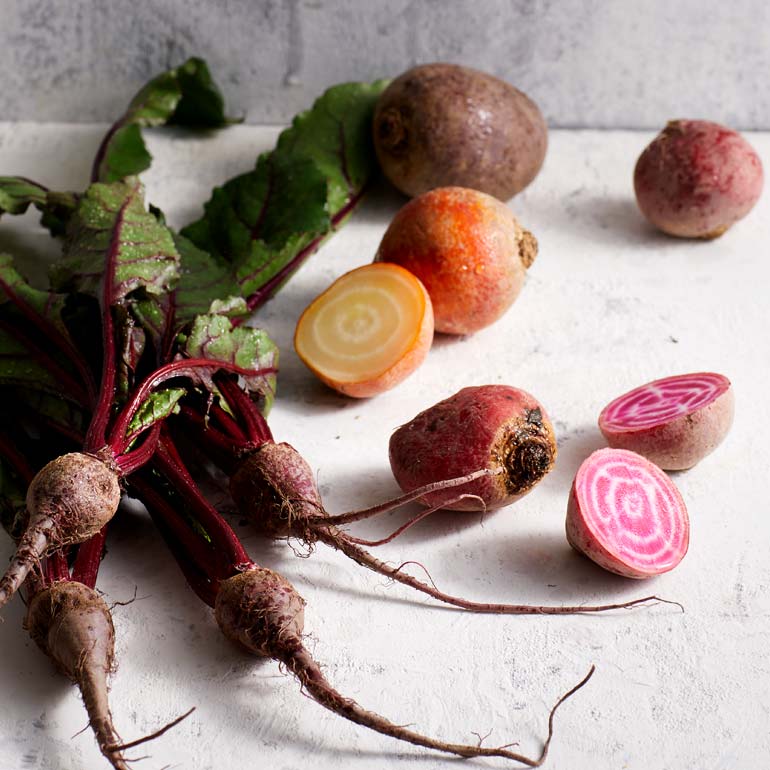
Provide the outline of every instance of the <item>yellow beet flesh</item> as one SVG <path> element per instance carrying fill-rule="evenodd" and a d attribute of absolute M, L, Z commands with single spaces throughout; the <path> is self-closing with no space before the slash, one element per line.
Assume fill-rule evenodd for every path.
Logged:
<path fill-rule="evenodd" d="M 368 397 L 389 389 L 404 379 L 424 360 L 433 338 L 433 315 L 429 297 L 422 283 L 404 268 L 388 263 L 376 263 L 361 267 L 342 276 L 312 302 L 299 319 L 294 338 L 295 349 L 301 359 L 324 383 L 341 392 L 354 397 Z"/>

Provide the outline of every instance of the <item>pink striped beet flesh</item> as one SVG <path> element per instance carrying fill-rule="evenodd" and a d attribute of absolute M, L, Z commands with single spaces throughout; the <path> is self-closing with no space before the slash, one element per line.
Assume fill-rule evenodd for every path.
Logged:
<path fill-rule="evenodd" d="M 608 571 L 631 578 L 645 578 L 666 572 L 677 566 L 687 552 L 689 541 L 689 520 L 686 508 L 679 491 L 671 480 L 661 469 L 638 454 L 626 450 L 609 448 L 595 451 L 581 465 L 573 483 L 567 511 L 566 532 L 570 545 Z"/>
<path fill-rule="evenodd" d="M 611 447 L 625 449 L 639 453 L 665 470 L 681 470 L 690 468 L 715 449 L 726 436 L 732 424 L 734 412 L 734 398 L 730 381 L 721 374 L 706 372 L 665 377 L 636 388 L 615 399 L 602 410 L 599 417 L 599 428 Z"/>

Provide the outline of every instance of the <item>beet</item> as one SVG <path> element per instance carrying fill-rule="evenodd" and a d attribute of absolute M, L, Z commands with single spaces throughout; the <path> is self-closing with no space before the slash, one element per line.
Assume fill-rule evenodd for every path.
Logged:
<path fill-rule="evenodd" d="M 25 625 L 30 635 L 42 650 L 52 659 L 59 669 L 79 687 L 91 725 L 102 753 L 116 770 L 130 770 L 118 747 L 121 741 L 114 727 L 108 703 L 107 679 L 114 666 L 114 629 L 109 609 L 96 591 L 81 583 L 73 581 L 61 581 L 53 584 L 35 594 L 29 604 Z"/>
<path fill-rule="evenodd" d="M 669 477 L 655 465 L 636 453 L 620 449 L 602 449 L 593 453 L 582 463 L 573 482 L 567 511 L 566 532 L 570 545 L 608 571 L 631 578 L 646 578 L 669 571 L 678 565 L 687 552 L 689 541 L 689 520 L 686 507 L 678 490 Z"/>
<path fill-rule="evenodd" d="M 505 385 L 486 385 L 466 388 L 424 411 L 392 434 L 389 447 L 390 463 L 397 482 L 405 492 L 432 482 L 463 476 L 481 468 L 489 468 L 497 473 L 452 490 L 444 490 L 426 495 L 421 501 L 430 507 L 446 503 L 444 507 L 456 510 L 491 510 L 510 504 L 531 490 L 554 466 L 557 450 L 553 427 L 542 405 L 530 393 Z M 449 501 L 462 493 L 479 497 Z"/>
<path fill-rule="evenodd" d="M 466 757 L 481 756 L 495 756 L 509 758 L 532 767 L 540 766 L 546 758 L 553 731 L 553 713 L 563 701 L 586 683 L 593 673 L 593 667 L 582 681 L 558 700 L 550 714 L 548 736 L 539 757 L 531 758 L 502 747 L 492 748 L 444 742 L 423 735 L 365 709 L 333 688 L 302 641 L 305 602 L 285 578 L 267 568 L 255 567 L 221 582 L 215 605 L 215 619 L 226 637 L 253 654 L 270 657 L 283 664 L 299 681 L 304 692 L 326 709 L 353 722 L 396 739 L 439 751 Z"/>
<path fill-rule="evenodd" d="M 634 186 L 638 204 L 644 216 L 654 225 L 665 233 L 678 237 L 710 239 L 720 236 L 733 224 L 747 215 L 759 198 L 763 187 L 763 169 L 758 154 L 739 133 L 724 126 L 704 120 L 676 120 L 670 122 L 642 153 L 637 162 L 634 173 Z"/>
<path fill-rule="evenodd" d="M 714 450 L 722 441 L 731 427 L 734 413 L 734 397 L 730 381 L 721 374 L 701 372 L 663 378 L 636 388 L 615 399 L 603 409 L 599 417 L 599 428 L 611 447 L 626 449 L 639 453 L 665 470 L 681 470 L 690 468 Z"/>
<path fill-rule="evenodd" d="M 59 456 L 44 466 L 32 480 L 27 493 L 26 504 L 29 515 L 27 527 L 19 541 L 16 553 L 0 583 L 0 607 L 4 606 L 21 585 L 29 571 L 47 552 L 66 545 L 84 542 L 98 533 L 116 513 L 120 500 L 119 476 L 107 458 L 76 452 Z"/>

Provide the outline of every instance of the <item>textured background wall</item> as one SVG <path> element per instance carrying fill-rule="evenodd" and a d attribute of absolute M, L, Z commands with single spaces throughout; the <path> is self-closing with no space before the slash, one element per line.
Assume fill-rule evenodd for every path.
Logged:
<path fill-rule="evenodd" d="M 115 116 L 127 99 L 149 76 L 194 54 L 207 58 L 234 109 L 246 114 L 250 122 L 283 123 L 330 84 L 344 80 L 392 76 L 418 62 L 448 60 L 474 66 L 504 77 L 534 97 L 553 126 L 657 128 L 670 117 L 708 117 L 742 128 L 770 128 L 770 92 L 761 79 L 770 69 L 770 5 L 763 0 L 561 0 L 137 0 L 0 0 L 0 70 L 4 74 L 0 100 L 0 120 L 106 121 Z"/>

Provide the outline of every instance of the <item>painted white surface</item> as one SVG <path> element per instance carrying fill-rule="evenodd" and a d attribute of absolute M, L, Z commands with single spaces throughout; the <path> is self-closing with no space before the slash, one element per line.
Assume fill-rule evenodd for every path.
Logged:
<path fill-rule="evenodd" d="M 111 121 L 122 112 L 127 99 L 153 76 L 196 54 L 208 60 L 234 111 L 254 123 L 285 123 L 330 85 L 343 81 L 393 77 L 415 64 L 440 60 L 472 66 L 502 77 L 527 93 L 539 104 L 551 125 L 569 127 L 658 127 L 673 118 L 707 118 L 739 128 L 770 128 L 770 91 L 763 80 L 770 66 L 770 6 L 763 0 L 642 0 L 306 0 L 133 0 L 129 3 L 95 0 L 0 0 L 0 70 L 3 74 L 0 120 Z"/>
<path fill-rule="evenodd" d="M 239 528 L 254 559 L 285 574 L 307 600 L 308 643 L 339 690 L 393 720 L 449 740 L 472 741 L 491 730 L 488 745 L 518 741 L 524 753 L 537 754 L 551 703 L 596 664 L 594 679 L 562 709 L 547 765 L 552 770 L 734 770 L 765 767 L 770 749 L 770 578 L 767 473 L 770 452 L 763 432 L 770 423 L 768 333 L 770 195 L 748 218 L 719 240 L 706 243 L 671 240 L 652 231 L 637 213 L 631 187 L 632 164 L 652 134 L 625 132 L 553 132 L 545 168 L 532 186 L 510 204 L 542 247 L 520 298 L 503 320 L 469 339 L 438 338 L 424 366 L 397 389 L 370 401 L 349 401 L 318 384 L 292 353 L 290 341 L 296 317 L 311 298 L 342 272 L 371 260 L 383 231 L 403 199 L 382 186 L 258 316 L 282 348 L 279 398 L 270 419 L 276 437 L 293 443 L 317 471 L 323 497 L 333 513 L 371 504 L 397 492 L 387 464 L 388 434 L 423 408 L 466 385 L 500 381 L 525 388 L 542 400 L 555 423 L 560 445 L 557 466 L 530 496 L 479 523 L 477 515 L 439 514 L 380 551 L 390 561 L 420 560 L 442 590 L 480 600 L 550 603 L 611 602 L 653 593 L 683 602 L 686 614 L 666 605 L 606 615 L 555 618 L 474 616 L 440 606 L 362 569 L 323 546 L 302 560 L 284 543 L 266 544 Z M 132 755 L 151 755 L 141 766 L 223 770 L 227 768 L 445 768 L 451 760 L 350 725 L 303 697 L 296 682 L 271 662 L 257 662 L 230 646 L 189 589 L 146 518 L 134 512 L 115 520 L 98 584 L 109 602 L 138 599 L 114 610 L 120 666 L 112 679 L 112 709 L 125 740 L 147 734 L 195 704 L 197 710 L 185 723 Z M 731 377 L 737 394 L 737 420 L 725 443 L 693 470 L 674 475 L 693 518 L 691 550 L 677 570 L 643 584 L 611 576 L 570 551 L 563 533 L 568 486 L 583 457 L 603 444 L 595 422 L 601 407 L 619 393 L 658 376 L 712 368 Z M 0 767 L 29 770 L 91 770 L 106 767 L 88 730 L 80 699 L 21 630 L 23 606 L 17 599 L 1 614 Z M 149 137 L 156 164 L 146 176 L 148 195 L 178 226 L 196 216 L 212 185 L 251 166 L 257 153 L 271 146 L 276 131 L 242 126 L 202 140 L 161 131 Z M 102 127 L 0 123 L 0 174 L 24 174 L 54 187 L 83 188 Z M 0 249 L 24 254 L 32 265 L 53 254 L 53 244 L 29 216 L 0 222 Z M 365 533 L 385 533 L 404 520 L 412 509 L 355 529 Z M 749 136 L 770 169 L 770 134 Z M 508 767 L 504 760 L 471 760 L 462 767 Z M 9 542 L 1 540 L 0 561 L 10 553 Z"/>

